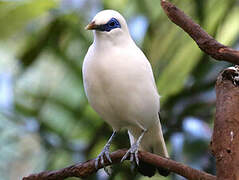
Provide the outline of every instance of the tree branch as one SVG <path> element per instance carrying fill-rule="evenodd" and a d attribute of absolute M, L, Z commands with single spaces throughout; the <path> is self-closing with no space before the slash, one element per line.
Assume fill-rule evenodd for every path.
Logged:
<path fill-rule="evenodd" d="M 239 166 L 239 66 L 231 67 L 224 70 L 219 76 L 216 83 L 216 93 L 217 97 L 216 104 L 216 116 L 214 124 L 214 130 L 212 138 L 211 147 L 212 152 L 216 159 L 217 174 L 218 180 L 227 179 L 232 179 L 234 180 L 239 179 L 239 170 L 238 172 Z"/>
<path fill-rule="evenodd" d="M 174 161 L 170 159 L 164 158 L 148 152 L 139 152 L 139 159 L 143 161 L 151 164 L 157 167 L 162 167 L 172 172 L 174 172 L 188 179 L 193 180 L 216 180 L 216 177 L 212 175 L 206 173 L 192 168 L 181 163 Z M 27 177 L 24 177 L 23 180 L 62 180 L 69 177 L 75 177 L 84 178 L 96 172 L 98 169 L 95 169 L 95 160 L 90 160 L 83 163 L 79 163 L 59 170 L 53 171 L 47 171 L 36 174 L 33 174 Z M 106 158 L 105 160 L 107 166 L 108 165 L 119 163 L 122 157 L 123 157 L 127 150 L 123 149 L 122 150 L 118 150 L 112 153 L 111 154 L 110 156 L 112 160 L 112 163 L 109 163 Z M 100 165 L 99 169 L 103 167 Z"/>
<path fill-rule="evenodd" d="M 207 54 L 214 58 L 214 59 L 227 61 L 234 64 L 239 64 L 239 51 L 233 49 L 221 44 L 212 37 L 206 32 L 197 24 L 190 19 L 186 14 L 171 3 L 165 0 L 161 0 L 161 5 L 163 9 L 171 21 L 173 22 L 180 27 L 191 36 L 194 41 L 198 44 L 199 48 Z"/>

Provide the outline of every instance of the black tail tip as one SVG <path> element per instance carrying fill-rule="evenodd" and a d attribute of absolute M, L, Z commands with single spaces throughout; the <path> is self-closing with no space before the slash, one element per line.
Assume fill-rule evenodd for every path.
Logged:
<path fill-rule="evenodd" d="M 138 168 L 139 173 L 143 175 L 144 176 L 146 176 L 151 177 L 155 175 L 156 171 L 156 167 L 152 165 L 145 162 L 140 161 Z M 171 172 L 163 168 L 157 168 L 158 171 L 160 175 L 164 176 L 165 177 L 169 175 L 170 173 Z"/>

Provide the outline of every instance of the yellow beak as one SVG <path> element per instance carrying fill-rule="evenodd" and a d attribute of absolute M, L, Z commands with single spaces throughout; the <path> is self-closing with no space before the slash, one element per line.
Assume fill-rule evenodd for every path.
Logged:
<path fill-rule="evenodd" d="M 87 30 L 93 30 L 97 28 L 97 26 L 94 21 L 90 23 L 84 28 Z"/>

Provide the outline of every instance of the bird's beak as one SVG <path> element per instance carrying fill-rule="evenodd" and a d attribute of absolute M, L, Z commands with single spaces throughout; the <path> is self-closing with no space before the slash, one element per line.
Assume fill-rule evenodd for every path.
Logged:
<path fill-rule="evenodd" d="M 97 29 L 98 26 L 96 25 L 94 21 L 92 21 L 92 22 L 88 24 L 85 28 L 87 30 L 92 30 Z"/>

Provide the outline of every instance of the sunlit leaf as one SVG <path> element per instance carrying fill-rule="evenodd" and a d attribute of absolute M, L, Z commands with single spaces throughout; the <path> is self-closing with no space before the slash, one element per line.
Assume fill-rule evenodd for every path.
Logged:
<path fill-rule="evenodd" d="M 6 38 L 16 32 L 18 32 L 22 30 L 24 26 L 25 26 L 33 19 L 38 17 L 52 8 L 56 6 L 56 4 L 57 4 L 55 0 L 31 0 L 33 1 L 13 2 L 4 2 L 0 3 L 0 26 L 1 24 L 0 33 L 0 38 Z"/>
<path fill-rule="evenodd" d="M 194 42 L 189 42 L 183 46 L 180 50 L 176 52 L 174 59 L 170 60 L 170 62 L 163 72 L 161 74 L 158 79 L 157 84 L 159 91 L 162 96 L 162 103 L 165 101 L 168 96 L 175 94 L 181 91 L 182 87 L 183 88 L 189 74 L 198 62 L 200 58 L 201 53 L 200 49 L 196 46 Z"/>

